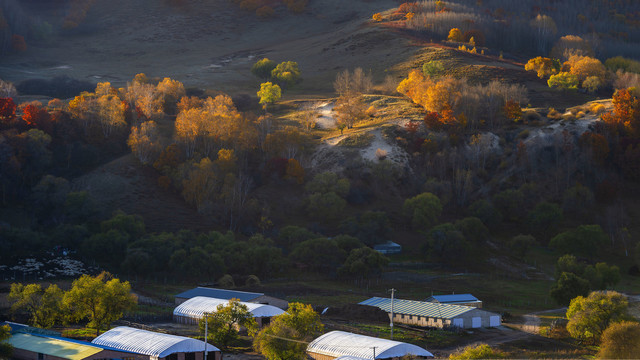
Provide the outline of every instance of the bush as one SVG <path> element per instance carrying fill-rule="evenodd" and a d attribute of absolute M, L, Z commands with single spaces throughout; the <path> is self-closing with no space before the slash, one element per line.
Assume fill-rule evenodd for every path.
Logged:
<path fill-rule="evenodd" d="M 378 148 L 375 153 L 376 158 L 381 161 L 382 160 L 386 159 L 387 155 L 387 151 L 382 149 Z"/>
<path fill-rule="evenodd" d="M 235 284 L 234 280 L 232 276 L 228 274 L 224 274 L 218 281 L 218 285 L 223 288 L 235 288 Z"/>
<path fill-rule="evenodd" d="M 475 345 L 470 345 L 466 347 L 462 350 L 452 354 L 449 356 L 449 360 L 457 360 L 480 359 L 501 359 L 505 357 L 503 353 L 497 350 L 492 349 L 489 345 L 485 344 Z"/>
<path fill-rule="evenodd" d="M 276 66 L 275 62 L 267 58 L 263 58 L 254 64 L 251 69 L 251 73 L 256 76 L 263 79 L 267 79 L 271 77 L 271 73 Z"/>
<path fill-rule="evenodd" d="M 547 118 L 551 120 L 558 120 L 562 118 L 562 114 L 553 108 L 549 108 L 549 110 L 547 114 Z"/>

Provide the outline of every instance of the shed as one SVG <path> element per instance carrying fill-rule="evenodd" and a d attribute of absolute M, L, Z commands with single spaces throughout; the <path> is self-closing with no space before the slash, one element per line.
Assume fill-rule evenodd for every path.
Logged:
<path fill-rule="evenodd" d="M 470 294 L 453 294 L 449 295 L 433 295 L 424 301 L 431 302 L 435 302 L 445 304 L 459 305 L 476 307 L 477 308 L 482 308 L 482 302 L 474 296 Z"/>
<path fill-rule="evenodd" d="M 197 296 L 186 301 L 177 306 L 173 312 L 173 318 L 175 322 L 186 324 L 198 324 L 203 317 L 205 313 L 211 313 L 216 312 L 219 305 L 224 305 L 228 304 L 228 300 L 219 299 Z M 259 326 L 267 325 L 270 321 L 271 317 L 285 313 L 282 309 L 269 305 L 241 302 L 241 304 L 245 305 L 256 320 Z"/>
<path fill-rule="evenodd" d="M 141 355 L 145 355 L 145 359 L 157 360 L 161 359 L 172 360 L 202 360 L 206 346 L 208 359 L 215 360 L 221 360 L 222 356 L 221 351 L 216 347 L 199 340 L 186 337 L 167 334 L 143 330 L 124 326 L 119 326 L 104 333 L 93 340 L 92 344 L 104 346 Z"/>
<path fill-rule="evenodd" d="M 393 299 L 393 322 L 426 327 L 440 327 L 438 328 L 451 327 L 468 328 L 495 327 L 501 325 L 501 318 L 499 314 L 494 313 L 482 310 L 474 307 L 408 300 Z M 375 306 L 387 312 L 391 317 L 391 299 L 385 298 L 374 297 L 359 303 L 363 305 Z"/>
<path fill-rule="evenodd" d="M 124 358 L 137 359 L 144 359 L 144 357 L 139 357 L 127 351 L 122 351 L 92 344 L 87 342 L 47 335 L 20 333 L 16 333 L 9 338 L 8 343 L 14 347 L 12 359 L 31 360 L 60 359 L 75 360 Z"/>
<path fill-rule="evenodd" d="M 243 302 L 247 302 L 254 303 L 271 305 L 286 310 L 288 307 L 288 301 L 269 296 L 262 293 L 258 293 L 205 287 L 197 287 L 178 294 L 175 297 L 175 303 L 178 305 L 189 299 L 198 296 L 220 299 L 224 300 L 237 299 Z"/>
<path fill-rule="evenodd" d="M 373 249 L 376 251 L 380 252 L 382 254 L 396 254 L 401 252 L 402 250 L 402 246 L 394 242 L 390 241 L 387 242 L 382 244 L 375 245 Z"/>
<path fill-rule="evenodd" d="M 332 331 L 317 338 L 310 343 L 307 348 L 308 355 L 315 360 L 331 360 L 339 358 L 347 360 L 362 359 L 396 359 L 408 355 L 412 355 L 424 358 L 433 357 L 432 353 L 418 346 L 406 343 L 340 331 Z"/>

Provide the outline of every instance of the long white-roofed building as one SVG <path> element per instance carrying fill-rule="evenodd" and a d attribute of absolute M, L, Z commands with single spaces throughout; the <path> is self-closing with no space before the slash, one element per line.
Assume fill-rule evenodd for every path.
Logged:
<path fill-rule="evenodd" d="M 177 306 L 173 312 L 173 316 L 174 322 L 185 324 L 198 324 L 203 317 L 205 313 L 212 313 L 216 312 L 219 305 L 227 305 L 229 300 L 198 296 L 185 301 Z M 267 325 L 272 317 L 283 314 L 284 310 L 274 306 L 262 304 L 239 302 L 247 307 L 249 311 L 255 319 L 259 326 Z"/>
<path fill-rule="evenodd" d="M 216 347 L 212 345 L 196 339 L 185 337 L 149 331 L 124 326 L 120 326 L 112 329 L 104 333 L 93 340 L 92 344 L 103 346 L 118 350 L 147 356 L 152 360 L 203 360 L 204 356 L 205 346 L 207 353 L 207 359 L 216 360 L 221 360 L 222 356 L 221 351 Z"/>
<path fill-rule="evenodd" d="M 501 316 L 498 314 L 479 309 L 475 307 L 428 302 L 398 299 L 394 299 L 392 304 L 392 300 L 388 298 L 373 297 L 358 304 L 377 307 L 387 312 L 390 318 L 393 309 L 393 322 L 426 327 L 440 327 L 477 328 L 496 327 L 501 325 Z"/>
<path fill-rule="evenodd" d="M 423 358 L 432 358 L 434 355 L 425 349 L 415 345 L 396 341 L 378 338 L 346 332 L 340 331 L 331 331 L 317 338 L 310 343 L 307 348 L 307 354 L 315 360 L 331 360 L 338 359 L 342 360 L 371 359 L 397 359 L 407 355 L 411 355 Z"/>

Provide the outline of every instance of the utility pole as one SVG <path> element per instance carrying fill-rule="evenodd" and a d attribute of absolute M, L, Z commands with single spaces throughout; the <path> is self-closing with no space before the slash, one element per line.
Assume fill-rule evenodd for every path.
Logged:
<path fill-rule="evenodd" d="M 394 323 L 393 325 L 394 315 L 394 306 L 393 308 L 394 302 L 394 296 L 396 289 L 393 288 L 388 291 L 391 291 L 391 311 L 390 330 L 391 338 L 393 341 L 393 329 Z"/>
<path fill-rule="evenodd" d="M 208 347 L 207 349 L 208 342 L 207 344 L 208 328 L 208 317 L 209 313 L 208 312 L 204 312 L 205 322 L 205 329 L 204 340 L 205 344 L 204 355 L 204 360 L 207 360 L 207 353 Z"/>
<path fill-rule="evenodd" d="M 376 358 L 376 348 L 378 347 L 372 347 L 373 351 L 373 360 L 377 359 Z"/>

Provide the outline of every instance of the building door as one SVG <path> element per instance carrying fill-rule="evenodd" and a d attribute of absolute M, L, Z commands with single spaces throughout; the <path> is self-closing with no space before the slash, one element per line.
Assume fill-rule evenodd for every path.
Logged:
<path fill-rule="evenodd" d="M 473 317 L 472 320 L 472 328 L 480 328 L 481 326 L 481 317 Z"/>
<path fill-rule="evenodd" d="M 491 316 L 490 319 L 490 327 L 495 327 L 500 326 L 500 316 Z"/>
<path fill-rule="evenodd" d="M 460 318 L 456 319 L 453 319 L 453 326 L 455 327 L 464 328 L 464 319 Z"/>

